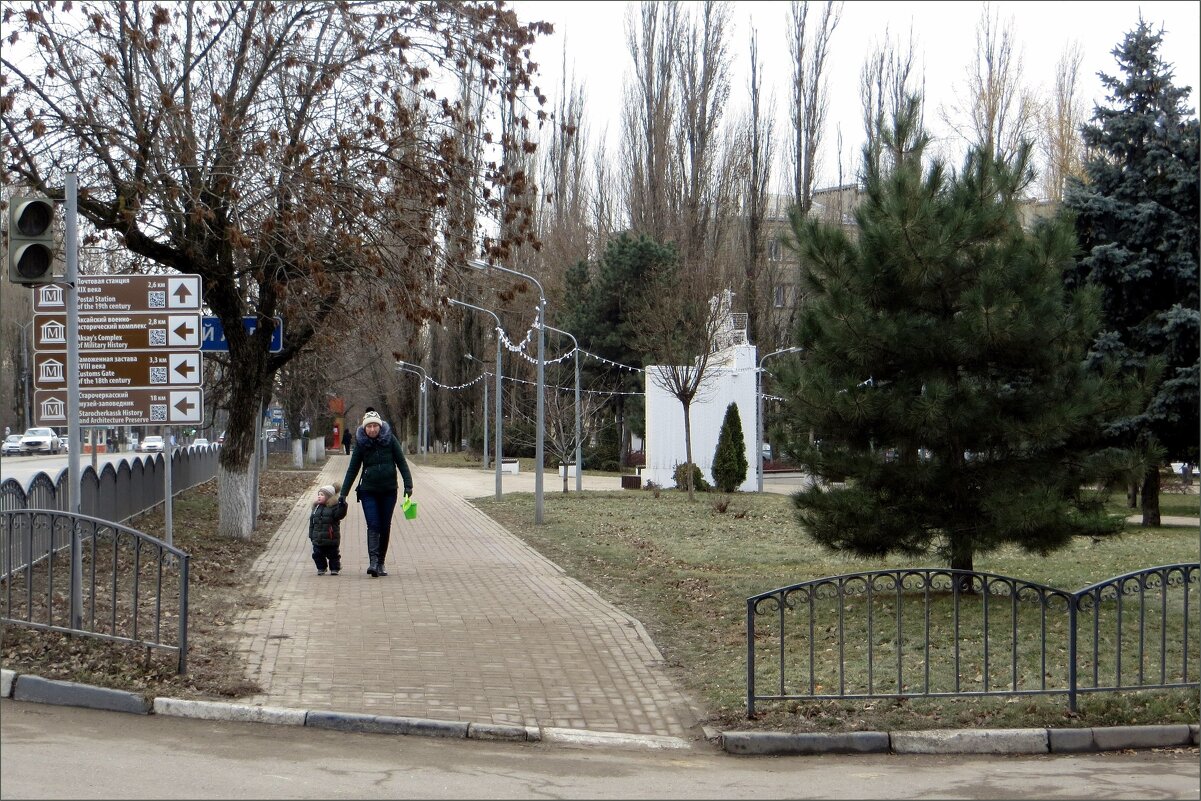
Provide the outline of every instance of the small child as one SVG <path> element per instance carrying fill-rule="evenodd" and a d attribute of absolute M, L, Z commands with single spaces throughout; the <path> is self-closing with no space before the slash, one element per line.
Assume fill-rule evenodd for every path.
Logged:
<path fill-rule="evenodd" d="M 326 574 L 327 566 L 331 575 L 338 575 L 341 569 L 340 552 L 340 521 L 347 515 L 347 505 L 345 501 L 339 501 L 337 489 L 332 485 L 325 485 L 318 489 L 315 502 L 310 517 L 309 536 L 313 546 L 312 556 L 317 568 L 317 575 L 321 576 Z"/>

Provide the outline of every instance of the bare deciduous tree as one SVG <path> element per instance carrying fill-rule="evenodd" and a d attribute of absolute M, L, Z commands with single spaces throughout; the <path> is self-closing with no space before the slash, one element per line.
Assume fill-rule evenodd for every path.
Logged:
<path fill-rule="evenodd" d="M 721 202 L 722 188 L 719 173 L 721 123 L 730 92 L 729 67 L 727 40 L 730 23 L 730 6 L 726 3 L 706 0 L 695 15 L 690 14 L 685 23 L 684 37 L 676 50 L 680 105 L 678 119 L 676 152 L 682 192 L 676 236 L 680 249 L 680 262 L 686 276 L 699 271 L 708 272 L 717 269 L 716 260 L 722 228 L 718 216 L 725 207 Z"/>
<path fill-rule="evenodd" d="M 563 79 L 554 112 L 554 122 L 547 142 L 543 149 L 539 172 L 539 183 L 542 193 L 536 216 L 536 230 L 541 247 L 534 259 L 541 265 L 540 274 L 545 276 L 544 286 L 551 297 L 560 298 L 564 290 L 563 281 L 567 267 L 586 259 L 596 250 L 589 231 L 590 190 L 586 165 L 588 140 L 584 120 L 585 95 L 582 87 L 567 78 L 566 60 L 567 46 L 565 42 L 563 58 Z"/>
<path fill-rule="evenodd" d="M 748 316 L 748 330 L 751 341 L 760 347 L 773 347 L 774 340 L 767 337 L 769 329 L 765 322 L 773 289 L 765 272 L 765 225 L 771 180 L 771 169 L 775 156 L 775 131 L 770 110 L 775 105 L 770 98 L 764 105 L 762 94 L 763 79 L 760 62 L 757 31 L 752 31 L 750 39 L 749 67 L 750 71 L 748 86 L 750 106 L 740 139 L 744 160 L 741 193 L 743 259 L 744 269 L 742 297 Z"/>
<path fill-rule="evenodd" d="M 869 163 L 879 170 L 881 157 L 886 151 L 883 145 L 883 135 L 887 121 L 894 119 L 908 96 L 915 94 L 924 97 L 924 91 L 913 85 L 917 80 L 913 74 L 915 46 L 912 28 L 907 43 L 903 48 L 898 41 L 894 41 L 886 28 L 882 42 L 878 43 L 866 58 L 860 74 L 860 95 L 865 135 L 865 151 L 867 162 L 863 166 L 864 171 Z M 866 173 L 860 175 L 861 184 L 865 181 Z"/>
<path fill-rule="evenodd" d="M 679 281 L 674 264 L 663 268 L 655 281 L 661 291 L 650 291 L 636 301 L 639 330 L 637 346 L 647 354 L 647 378 L 679 401 L 683 411 L 686 458 L 689 465 L 694 465 L 691 438 L 691 406 L 698 398 L 702 398 L 712 375 L 709 369 L 711 357 L 722 345 L 723 324 L 728 320 L 731 306 L 729 293 L 722 290 L 712 276 L 695 276 L 689 281 Z M 686 482 L 690 501 L 695 498 L 693 471 L 688 469 Z"/>
<path fill-rule="evenodd" d="M 833 0 L 826 1 L 813 29 L 809 29 L 809 0 L 792 0 L 789 11 L 788 38 L 792 76 L 790 99 L 790 119 L 792 127 L 789 148 L 793 177 L 793 203 L 800 208 L 802 216 L 807 215 L 811 206 L 820 145 L 828 106 L 828 77 L 825 72 L 831 38 L 840 20 L 842 4 Z"/>
<path fill-rule="evenodd" d="M 609 156 L 603 133 L 599 140 L 593 159 L 593 174 L 592 191 L 589 212 L 594 240 L 595 250 L 592 254 L 594 259 L 599 259 L 609 239 L 618 229 L 620 194 L 619 182 Z"/>
<path fill-rule="evenodd" d="M 547 25 L 519 23 L 513 12 L 493 4 L 348 3 L 315 0 L 289 3 L 73 4 L 33 3 L 20 15 L 7 5 L 2 106 L 4 177 L 61 199 L 67 172 L 78 176 L 80 214 L 96 237 L 112 236 L 141 262 L 202 277 L 205 304 L 220 318 L 228 341 L 229 426 L 219 465 L 220 535 L 246 538 L 253 527 L 250 472 L 255 418 L 273 393 L 275 372 L 307 346 L 316 328 L 336 320 L 349 284 L 358 285 L 356 316 L 425 319 L 435 315 L 424 292 L 410 291 L 431 281 L 442 251 L 438 222 L 453 186 L 459 157 L 454 133 L 463 117 L 439 91 L 444 65 L 479 64 L 488 91 L 524 91 L 533 65 L 517 57 Z M 515 175 L 494 168 L 484 177 L 479 212 L 504 217 L 504 187 Z M 486 256 L 502 257 L 531 234 L 514 225 L 490 244 Z M 282 353 L 269 353 L 275 316 L 286 318 Z M 249 314 L 263 320 L 254 335 L 245 334 L 241 322 Z"/>
<path fill-rule="evenodd" d="M 1041 128 L 1039 139 L 1039 147 L 1045 163 L 1042 185 L 1044 198 L 1055 201 L 1062 201 L 1068 178 L 1083 176 L 1083 145 L 1079 129 L 1085 122 L 1085 108 L 1079 85 L 1079 72 L 1083 58 L 1079 43 L 1073 41 L 1062 52 L 1056 66 L 1054 87 L 1051 96 L 1043 106 L 1040 116 Z"/>
<path fill-rule="evenodd" d="M 544 446 L 551 462 L 574 466 L 577 441 L 575 434 L 576 414 L 573 371 L 565 366 L 572 363 L 570 358 L 560 365 L 552 365 L 547 371 L 544 407 Z M 581 433 L 579 443 L 583 447 L 604 431 L 616 425 L 616 420 L 609 411 L 608 405 L 613 395 L 600 389 L 598 384 L 592 383 L 581 387 L 579 416 Z M 523 404 L 511 406 L 512 423 L 506 429 L 506 439 L 520 447 L 534 448 L 536 439 L 536 421 L 531 413 L 532 405 Z M 563 470 L 562 493 L 569 493 L 570 470 Z"/>
<path fill-rule="evenodd" d="M 1014 34 L 1012 17 L 1004 25 L 986 1 L 977 27 L 975 59 L 970 66 L 965 95 L 943 111 L 944 121 L 955 130 L 969 146 L 980 146 L 1007 161 L 1017 154 L 1022 142 L 1031 140 L 1037 116 L 1037 105 L 1033 96 L 1023 84 L 1021 51 Z"/>
<path fill-rule="evenodd" d="M 632 10 L 627 15 L 627 44 L 634 61 L 634 79 L 626 86 L 623 113 L 624 129 L 622 161 L 622 181 L 626 212 L 630 227 L 661 242 L 668 239 L 678 204 L 673 198 L 678 179 L 672 154 L 678 94 L 674 79 L 675 49 L 678 45 L 680 22 L 679 3 L 675 0 L 642 3 L 637 21 Z"/>

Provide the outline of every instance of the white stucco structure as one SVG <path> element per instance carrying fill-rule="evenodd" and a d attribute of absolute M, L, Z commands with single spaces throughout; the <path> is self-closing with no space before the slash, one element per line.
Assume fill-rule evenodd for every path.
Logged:
<path fill-rule="evenodd" d="M 709 482 L 713 484 L 712 464 L 727 406 L 734 402 L 738 408 L 748 466 L 746 479 L 738 489 L 742 491 L 757 490 L 755 453 L 758 409 L 756 390 L 757 348 L 746 343 L 745 330 L 735 327 L 741 315 L 731 315 L 726 346 L 711 356 L 702 388 L 691 406 L 691 430 L 694 461 Z M 676 466 L 687 461 L 684 434 L 683 408 L 678 399 L 661 387 L 654 377 L 659 368 L 648 365 L 645 376 L 646 462 L 642 472 L 643 482 L 652 481 L 663 487 L 675 487 L 674 473 Z"/>

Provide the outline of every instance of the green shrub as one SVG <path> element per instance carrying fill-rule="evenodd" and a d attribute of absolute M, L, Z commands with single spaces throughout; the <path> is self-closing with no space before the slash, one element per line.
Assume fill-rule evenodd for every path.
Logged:
<path fill-rule="evenodd" d="M 708 491 L 712 488 L 705 479 L 699 467 L 692 463 L 693 477 L 693 486 L 696 491 Z M 686 469 L 689 463 L 683 463 L 676 466 L 673 477 L 677 488 L 683 490 L 687 490 L 687 476 Z"/>
<path fill-rule="evenodd" d="M 748 467 L 741 423 L 738 408 L 735 403 L 730 403 L 727 408 L 720 432 L 715 452 L 712 468 L 716 486 L 723 492 L 733 492 L 746 480 Z"/>

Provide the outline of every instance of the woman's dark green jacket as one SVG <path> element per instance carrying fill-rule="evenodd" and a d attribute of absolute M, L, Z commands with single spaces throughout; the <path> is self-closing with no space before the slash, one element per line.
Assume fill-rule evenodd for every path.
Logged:
<path fill-rule="evenodd" d="M 411 495 L 413 490 L 412 478 L 404 455 L 399 442 L 392 434 L 390 426 L 385 422 L 376 438 L 368 437 L 362 426 L 356 431 L 355 443 L 348 468 L 341 486 L 341 494 L 344 498 L 349 492 L 360 470 L 362 474 L 358 489 L 363 492 L 376 493 L 395 492 L 398 487 L 396 473 L 398 469 L 403 480 L 404 494 Z"/>

